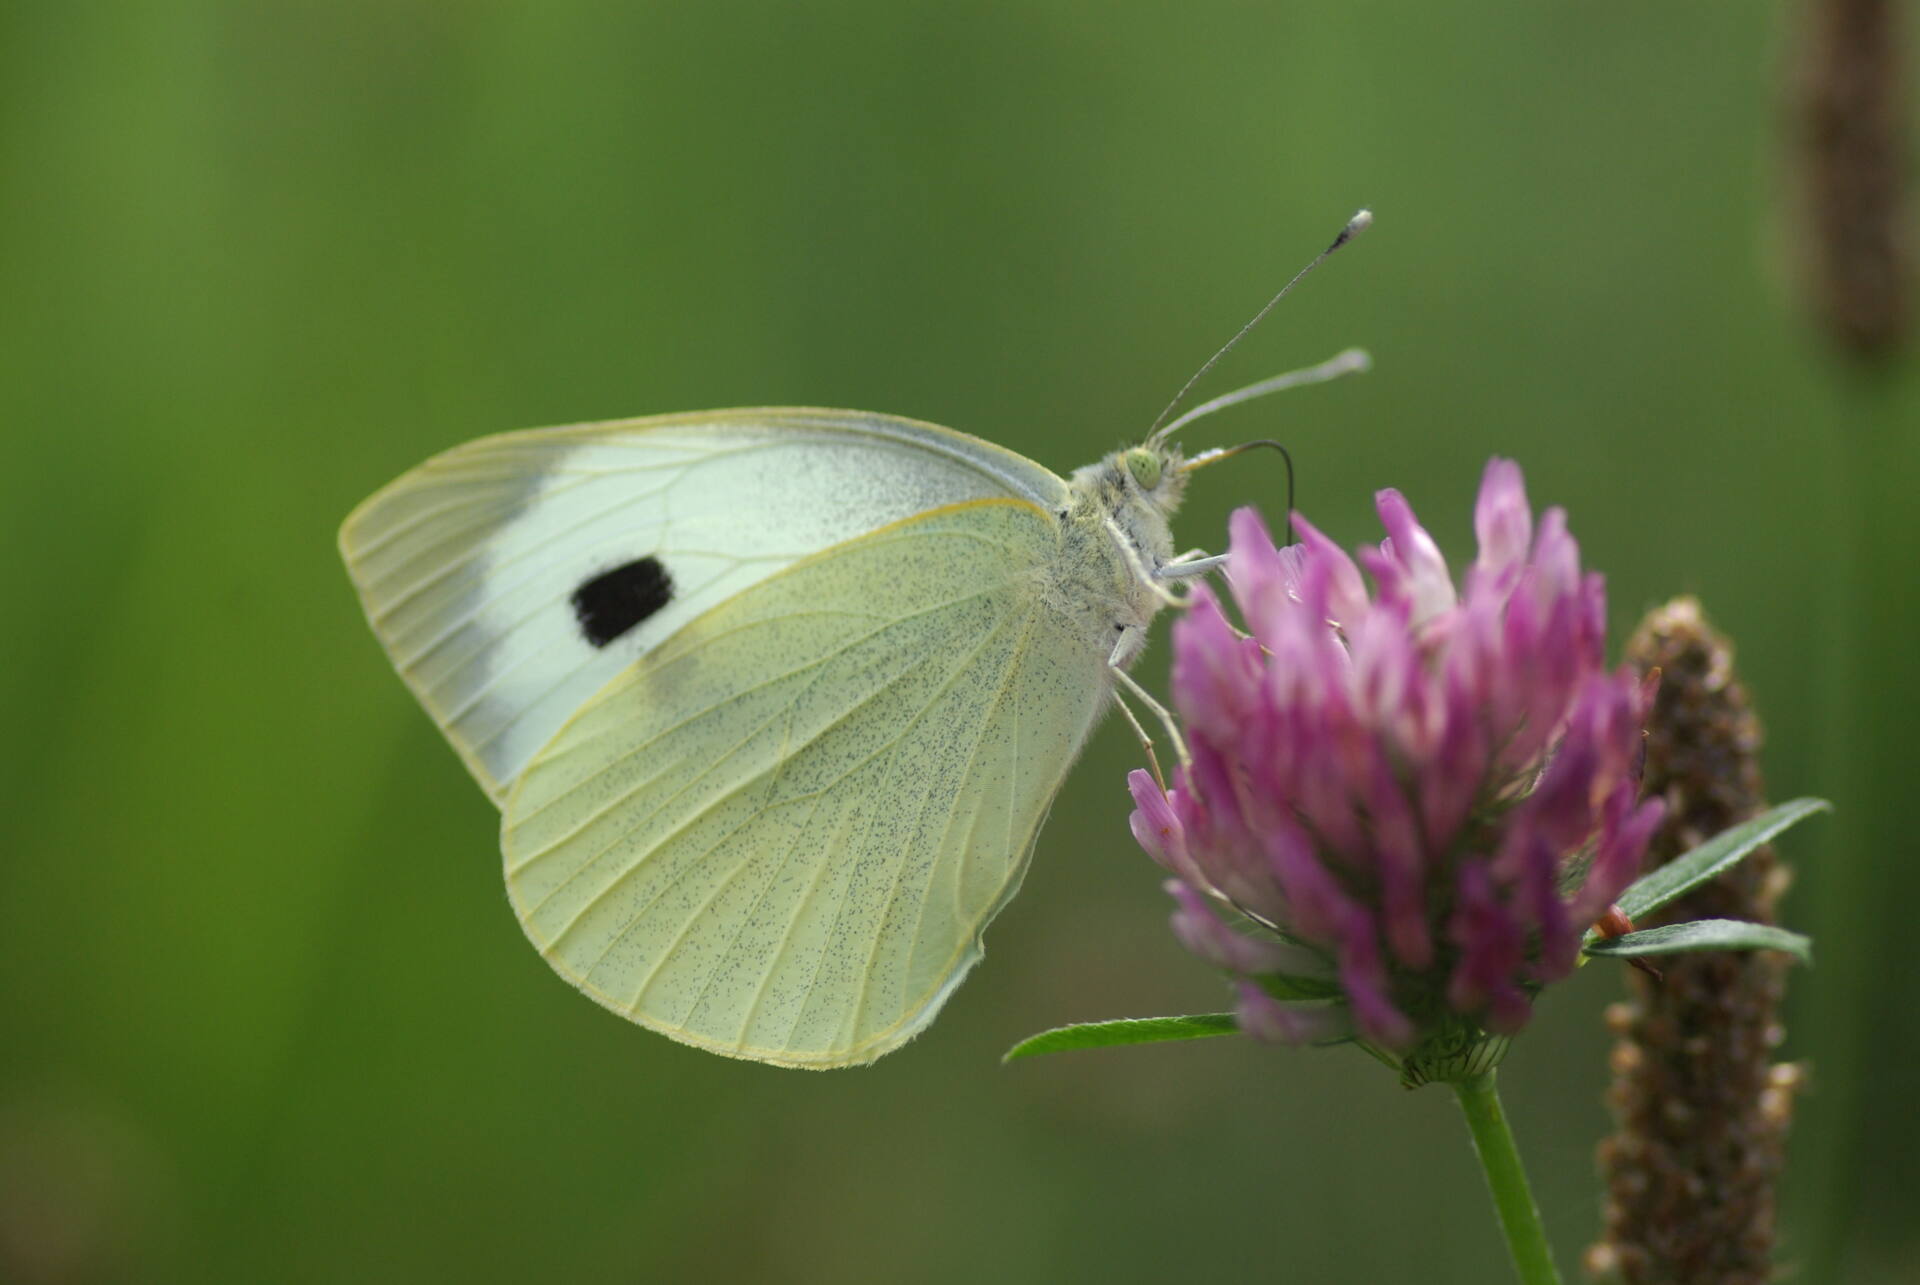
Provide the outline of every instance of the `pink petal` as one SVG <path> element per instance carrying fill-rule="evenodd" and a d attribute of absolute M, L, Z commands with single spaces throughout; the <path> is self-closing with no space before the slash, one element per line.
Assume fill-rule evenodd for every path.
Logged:
<path fill-rule="evenodd" d="M 1412 604 L 1412 623 L 1417 626 L 1456 605 L 1456 594 L 1444 557 L 1430 535 L 1419 524 L 1404 497 L 1396 489 L 1388 488 L 1376 493 L 1376 508 L 1391 540 L 1380 551 L 1400 565 L 1405 574 L 1405 587 Z"/>
<path fill-rule="evenodd" d="M 1355 911 L 1349 917 L 1340 938 L 1339 965 L 1341 983 L 1351 1005 L 1357 1026 L 1373 1042 L 1390 1049 L 1405 1049 L 1413 1043 L 1416 1033 L 1411 1022 L 1391 1001 L 1387 974 L 1380 953 L 1372 919 L 1365 912 Z"/>
<path fill-rule="evenodd" d="M 1252 981 L 1239 983 L 1236 1019 L 1242 1032 L 1261 1042 L 1297 1047 L 1335 1036 L 1342 1031 L 1344 1023 L 1338 1011 L 1327 1007 L 1285 1004 L 1268 994 Z"/>
<path fill-rule="evenodd" d="M 1532 517 L 1520 468 L 1514 461 L 1494 457 L 1487 464 L 1476 503 L 1474 523 L 1479 546 L 1472 579 L 1494 586 L 1511 582 L 1526 559 L 1532 539 Z"/>
<path fill-rule="evenodd" d="M 1300 515 L 1295 514 L 1294 524 L 1300 538 L 1303 558 L 1324 564 L 1326 580 L 1325 607 L 1328 619 L 1342 628 L 1353 629 L 1366 617 L 1370 606 L 1360 569 L 1344 550 Z"/>
<path fill-rule="evenodd" d="M 1128 789 L 1136 805 L 1129 818 L 1130 829 L 1142 849 L 1163 868 L 1183 879 L 1203 884 L 1207 881 L 1197 868 L 1189 852 L 1184 828 L 1169 799 L 1146 771 L 1136 769 L 1127 776 Z"/>
<path fill-rule="evenodd" d="M 1293 955 L 1281 943 L 1264 941 L 1235 931 L 1221 918 L 1207 898 L 1184 881 L 1167 880 L 1163 887 L 1179 903 L 1171 918 L 1171 926 L 1175 936 L 1191 953 L 1222 970 L 1243 975 L 1255 975 L 1281 971 L 1292 961 Z"/>

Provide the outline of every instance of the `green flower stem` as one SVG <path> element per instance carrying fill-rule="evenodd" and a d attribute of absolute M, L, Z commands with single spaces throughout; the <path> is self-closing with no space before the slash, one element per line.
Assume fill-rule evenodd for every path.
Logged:
<path fill-rule="evenodd" d="M 1493 1070 L 1453 1084 L 1474 1142 L 1521 1285 L 1560 1285 L 1560 1280 L 1517 1148 L 1498 1096 Z"/>

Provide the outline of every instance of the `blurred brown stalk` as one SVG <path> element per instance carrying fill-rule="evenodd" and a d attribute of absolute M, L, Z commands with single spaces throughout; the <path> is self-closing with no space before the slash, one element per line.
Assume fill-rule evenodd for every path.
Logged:
<path fill-rule="evenodd" d="M 1672 955 L 1661 961 L 1662 981 L 1626 973 L 1633 998 L 1609 1009 L 1614 1079 L 1609 1098 L 1617 1129 L 1599 1148 L 1599 1164 L 1608 1184 L 1604 1237 L 1586 1256 L 1590 1273 L 1639 1285 L 1758 1285 L 1774 1277 L 1775 1193 L 1798 1069 L 1771 1061 L 1783 1034 L 1778 1017 L 1786 961 L 1770 951 Z M 1696 600 L 1680 597 L 1648 614 L 1628 644 L 1627 661 L 1643 672 L 1658 668 L 1663 677 L 1646 739 L 1645 791 L 1666 800 L 1667 817 L 1646 855 L 1651 870 L 1764 807 L 1758 756 L 1762 732 L 1734 672 L 1732 648 L 1706 624 Z M 1788 877 L 1770 849 L 1764 849 L 1667 909 L 1663 921 L 1715 917 L 1771 922 Z"/>
<path fill-rule="evenodd" d="M 1867 359 L 1883 358 L 1899 348 L 1912 317 L 1912 249 L 1901 59 L 1904 51 L 1898 26 L 1901 5 L 1894 0 L 1811 0 L 1802 13 L 1794 122 L 1798 145 L 1801 197 L 1806 222 L 1803 255 L 1807 283 L 1820 323 L 1841 348 Z"/>

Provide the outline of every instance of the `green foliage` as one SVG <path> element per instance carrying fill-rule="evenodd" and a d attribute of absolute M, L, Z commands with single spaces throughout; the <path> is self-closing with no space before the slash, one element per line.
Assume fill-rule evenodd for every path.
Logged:
<path fill-rule="evenodd" d="M 1769 949 L 1782 951 L 1807 964 L 1812 964 L 1811 941 L 1806 936 L 1771 925 L 1724 919 L 1705 919 L 1651 928 L 1589 943 L 1585 948 L 1586 954 L 1601 957 L 1634 957 L 1686 952 Z"/>
<path fill-rule="evenodd" d="M 1049 1053 L 1137 1044 L 1199 1039 L 1237 1033 L 1238 1027 L 1233 1013 L 1213 1013 L 1179 1016 L 1115 1020 L 1067 1025 L 1036 1034 L 1011 1047 L 1002 1057 L 1003 1062 Z"/>
<path fill-rule="evenodd" d="M 1724 831 L 1686 853 L 1646 874 L 1623 892 L 1616 905 L 1629 917 L 1637 919 L 1661 908 L 1717 876 L 1790 827 L 1816 813 L 1831 810 L 1832 804 L 1820 798 L 1800 798 L 1784 803 Z M 1589 951 L 1593 942 L 1600 937 L 1596 929 L 1586 934 Z"/>

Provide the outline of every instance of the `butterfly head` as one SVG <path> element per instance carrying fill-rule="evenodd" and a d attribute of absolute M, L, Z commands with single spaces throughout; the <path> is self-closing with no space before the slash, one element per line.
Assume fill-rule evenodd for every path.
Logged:
<path fill-rule="evenodd" d="M 1109 473 L 1127 498 L 1144 503 L 1164 517 L 1170 517 L 1180 504 L 1186 486 L 1186 471 L 1183 467 L 1183 457 L 1178 447 L 1150 442 L 1120 451 L 1106 461 Z"/>
<path fill-rule="evenodd" d="M 1059 516 L 1086 539 L 1102 545 L 1116 535 L 1137 554 L 1136 563 L 1152 569 L 1171 557 L 1173 543 L 1168 521 L 1179 506 L 1186 484 L 1184 458 L 1178 447 L 1152 440 L 1111 453 L 1076 471 L 1068 483 L 1073 499 Z"/>

